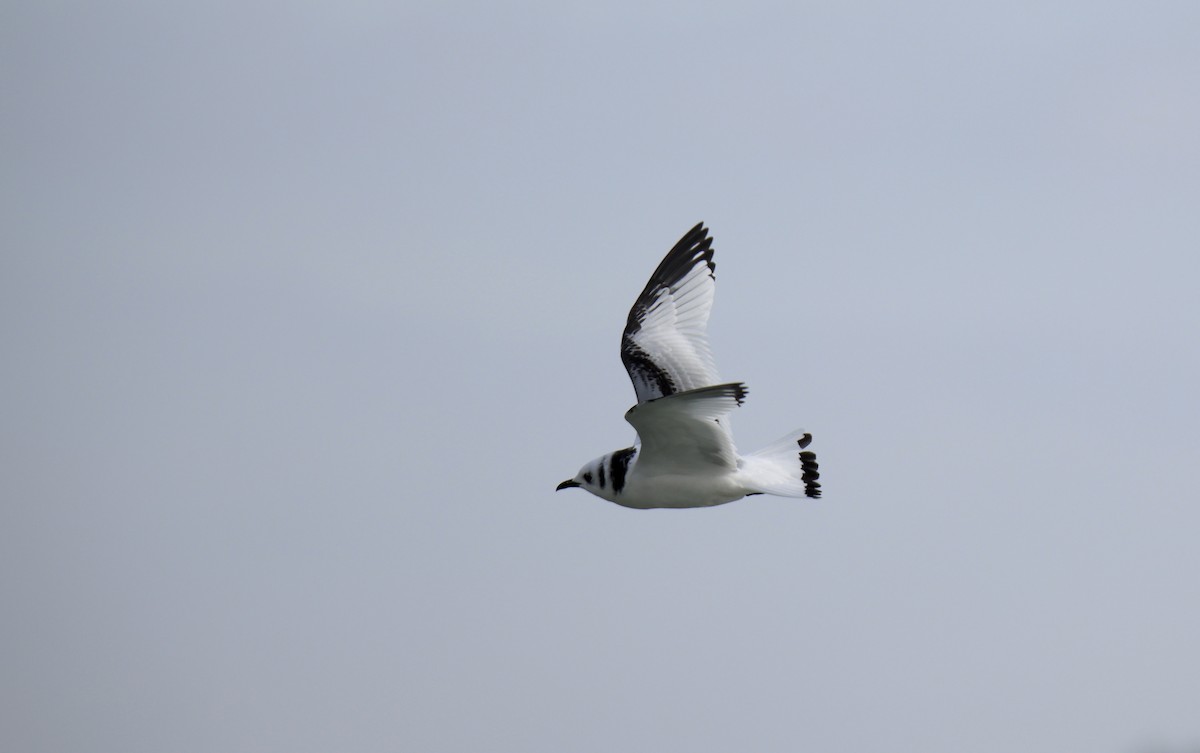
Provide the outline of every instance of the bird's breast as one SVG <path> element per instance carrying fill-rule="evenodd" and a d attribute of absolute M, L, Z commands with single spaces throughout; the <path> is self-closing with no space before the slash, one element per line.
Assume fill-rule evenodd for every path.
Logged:
<path fill-rule="evenodd" d="M 636 470 L 631 475 L 623 491 L 612 496 L 611 500 L 623 506 L 640 509 L 706 507 L 728 503 L 745 496 L 746 490 L 734 481 L 732 475 L 681 475 L 667 474 L 648 476 L 638 474 Z"/>

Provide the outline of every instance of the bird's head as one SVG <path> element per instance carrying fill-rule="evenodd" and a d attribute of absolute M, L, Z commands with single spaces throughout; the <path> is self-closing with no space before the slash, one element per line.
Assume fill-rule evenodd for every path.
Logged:
<path fill-rule="evenodd" d="M 601 457 L 593 460 L 584 465 L 574 477 L 562 482 L 556 487 L 556 491 L 571 488 L 581 488 L 594 494 L 600 495 L 601 486 L 599 482 L 604 473 L 603 469 L 605 457 Z"/>

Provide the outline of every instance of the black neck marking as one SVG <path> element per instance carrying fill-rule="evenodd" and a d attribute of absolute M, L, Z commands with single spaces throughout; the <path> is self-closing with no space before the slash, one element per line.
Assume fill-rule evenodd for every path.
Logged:
<path fill-rule="evenodd" d="M 636 451 L 632 446 L 613 453 L 611 459 L 611 472 L 613 489 L 614 493 L 620 493 L 624 489 L 629 465 Z"/>

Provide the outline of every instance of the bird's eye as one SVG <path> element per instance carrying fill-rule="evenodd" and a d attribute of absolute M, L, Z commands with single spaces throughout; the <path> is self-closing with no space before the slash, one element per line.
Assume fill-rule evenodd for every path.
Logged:
<path fill-rule="evenodd" d="M 592 478 L 592 474 L 589 472 L 583 474 L 583 478 L 586 483 L 591 484 L 593 479 Z"/>

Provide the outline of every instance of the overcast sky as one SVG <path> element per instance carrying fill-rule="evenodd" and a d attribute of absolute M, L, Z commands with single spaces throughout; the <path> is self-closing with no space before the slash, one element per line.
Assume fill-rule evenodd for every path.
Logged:
<path fill-rule="evenodd" d="M 1193 2 L 813 3 L 383 3 L 4 2 L 0 19 L 0 748 L 24 753 L 445 752 L 1196 753 L 1200 748 L 1200 292 L 1200 5 Z M 825 495 L 820 501 L 756 497 L 715 509 L 634 511 L 554 486 L 589 459 L 633 441 L 622 415 L 635 399 L 617 354 L 625 313 L 662 255 L 698 220 L 715 235 L 718 294 L 709 332 L 722 376 L 751 388 L 733 423 L 743 451 L 802 426 L 814 433 Z"/>

